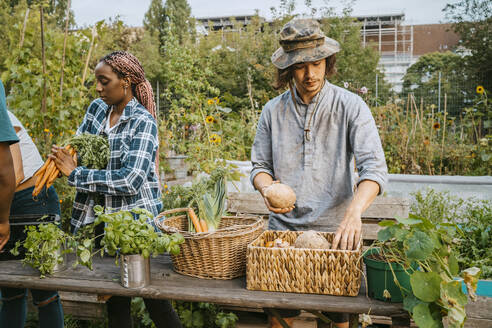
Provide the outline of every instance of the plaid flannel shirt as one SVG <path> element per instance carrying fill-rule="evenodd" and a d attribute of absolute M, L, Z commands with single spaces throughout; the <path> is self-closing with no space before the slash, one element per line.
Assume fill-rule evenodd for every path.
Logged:
<path fill-rule="evenodd" d="M 75 187 L 77 192 L 73 207 L 71 223 L 73 232 L 82 226 L 93 222 L 94 218 L 93 208 L 96 194 L 104 195 L 104 205 L 109 213 L 121 210 L 129 210 L 136 207 L 145 208 L 156 216 L 162 207 L 161 194 L 154 163 L 158 145 L 156 122 L 150 114 L 134 97 L 125 107 L 118 123 L 110 132 L 108 138 L 111 152 L 108 167 L 104 170 L 89 169 L 83 166 L 78 166 L 68 177 L 69 184 Z M 99 98 L 91 103 L 76 134 L 89 133 L 98 135 L 105 134 L 104 129 L 111 108 Z"/>

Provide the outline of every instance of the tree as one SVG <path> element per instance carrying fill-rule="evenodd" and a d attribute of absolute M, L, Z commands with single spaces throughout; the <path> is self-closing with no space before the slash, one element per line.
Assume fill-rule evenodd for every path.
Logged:
<path fill-rule="evenodd" d="M 171 34 L 177 38 L 180 44 L 183 44 L 189 37 L 189 36 L 194 34 L 194 21 L 191 17 L 191 9 L 187 1 L 188 0 L 167 0 L 164 6 L 161 0 L 152 0 L 152 1 L 144 19 L 144 25 L 146 29 L 153 34 L 158 32 L 161 47 L 165 44 L 167 37 Z"/>
<path fill-rule="evenodd" d="M 443 53 L 435 52 L 421 56 L 416 63 L 409 67 L 403 79 L 403 94 L 413 93 L 416 99 L 424 98 L 424 102 L 434 104 L 439 103 L 439 72 L 441 75 L 440 92 L 441 98 L 440 103 L 443 104 L 444 95 L 447 94 L 447 112 L 453 115 L 458 115 L 464 107 L 471 104 L 474 97 L 475 91 L 474 83 L 469 83 L 476 77 L 468 73 L 463 65 L 465 58 L 457 54 L 448 51 Z M 465 88 L 469 85 L 469 89 Z"/>
<path fill-rule="evenodd" d="M 145 14 L 143 22 L 144 26 L 150 33 L 153 37 L 156 33 L 160 40 L 163 35 L 165 30 L 165 13 L 163 4 L 162 0 L 152 0 L 148 10 Z"/>
<path fill-rule="evenodd" d="M 446 14 L 446 17 L 453 22 L 453 30 L 461 36 L 460 45 L 470 51 L 471 55 L 466 57 L 464 62 L 467 69 L 471 75 L 482 77 L 482 84 L 488 91 L 492 91 L 492 56 L 492 39 L 491 35 L 492 27 L 492 2 L 485 0 L 462 0 L 455 3 L 447 4 L 443 10 Z"/>

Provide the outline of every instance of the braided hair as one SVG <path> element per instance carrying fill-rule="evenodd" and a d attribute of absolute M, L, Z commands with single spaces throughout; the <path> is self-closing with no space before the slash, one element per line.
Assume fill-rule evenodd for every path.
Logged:
<path fill-rule="evenodd" d="M 131 53 L 124 51 L 115 51 L 103 57 L 100 61 L 105 63 L 111 67 L 113 71 L 121 78 L 129 77 L 132 90 L 134 95 L 140 103 L 146 108 L 157 122 L 156 111 L 156 106 L 154 99 L 152 87 L 149 81 L 145 78 L 145 74 L 142 66 L 138 59 Z M 159 149 L 158 147 L 155 162 L 157 175 L 159 171 Z"/>
<path fill-rule="evenodd" d="M 128 77 L 130 80 L 133 93 L 139 102 L 149 111 L 152 116 L 156 119 L 156 106 L 154 100 L 152 88 L 150 82 L 146 80 L 143 68 L 138 59 L 131 53 L 124 51 L 114 51 L 101 59 L 100 62 L 103 62 L 109 65 L 116 74 L 121 78 Z"/>

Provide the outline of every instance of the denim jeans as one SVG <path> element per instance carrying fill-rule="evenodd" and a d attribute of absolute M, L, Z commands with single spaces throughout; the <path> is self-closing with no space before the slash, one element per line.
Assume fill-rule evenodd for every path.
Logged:
<path fill-rule="evenodd" d="M 27 289 L 7 288 L 1 288 L 1 293 L 2 307 L 0 313 L 0 328 L 23 328 L 25 324 L 27 312 Z M 38 307 L 39 319 L 39 328 L 57 328 L 64 327 L 64 317 L 61 302 L 58 293 L 55 291 L 38 290 L 32 289 L 31 293 L 34 305 Z"/>
<path fill-rule="evenodd" d="M 40 217 L 46 214 L 60 215 L 60 209 L 59 198 L 53 186 L 48 189 L 43 189 L 35 200 L 32 196 L 33 187 L 16 192 L 14 196 L 11 207 L 10 215 L 20 216 L 23 215 L 39 215 Z M 0 313 L 0 328 L 23 328 L 26 320 L 27 308 L 27 289 L 9 288 L 1 288 L 1 293 L 2 307 Z M 53 328 L 64 327 L 64 318 L 62 306 L 57 291 L 52 291 L 30 289 L 33 300 L 33 304 L 38 307 L 39 313 L 39 327 L 44 328 Z"/>

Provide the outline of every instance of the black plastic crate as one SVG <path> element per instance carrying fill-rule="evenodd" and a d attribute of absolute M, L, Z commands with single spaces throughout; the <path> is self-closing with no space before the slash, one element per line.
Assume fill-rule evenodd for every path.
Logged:
<path fill-rule="evenodd" d="M 26 226 L 33 225 L 38 225 L 44 223 L 52 223 L 59 224 L 61 218 L 57 215 L 13 215 L 9 217 L 10 227 L 10 237 L 7 243 L 2 250 L 0 254 L 0 261 L 5 260 L 11 260 L 20 259 L 24 258 L 25 250 L 21 247 L 19 250 L 19 255 L 15 256 L 10 253 L 10 250 L 14 248 L 17 241 L 25 240 L 26 236 L 25 230 Z"/>

